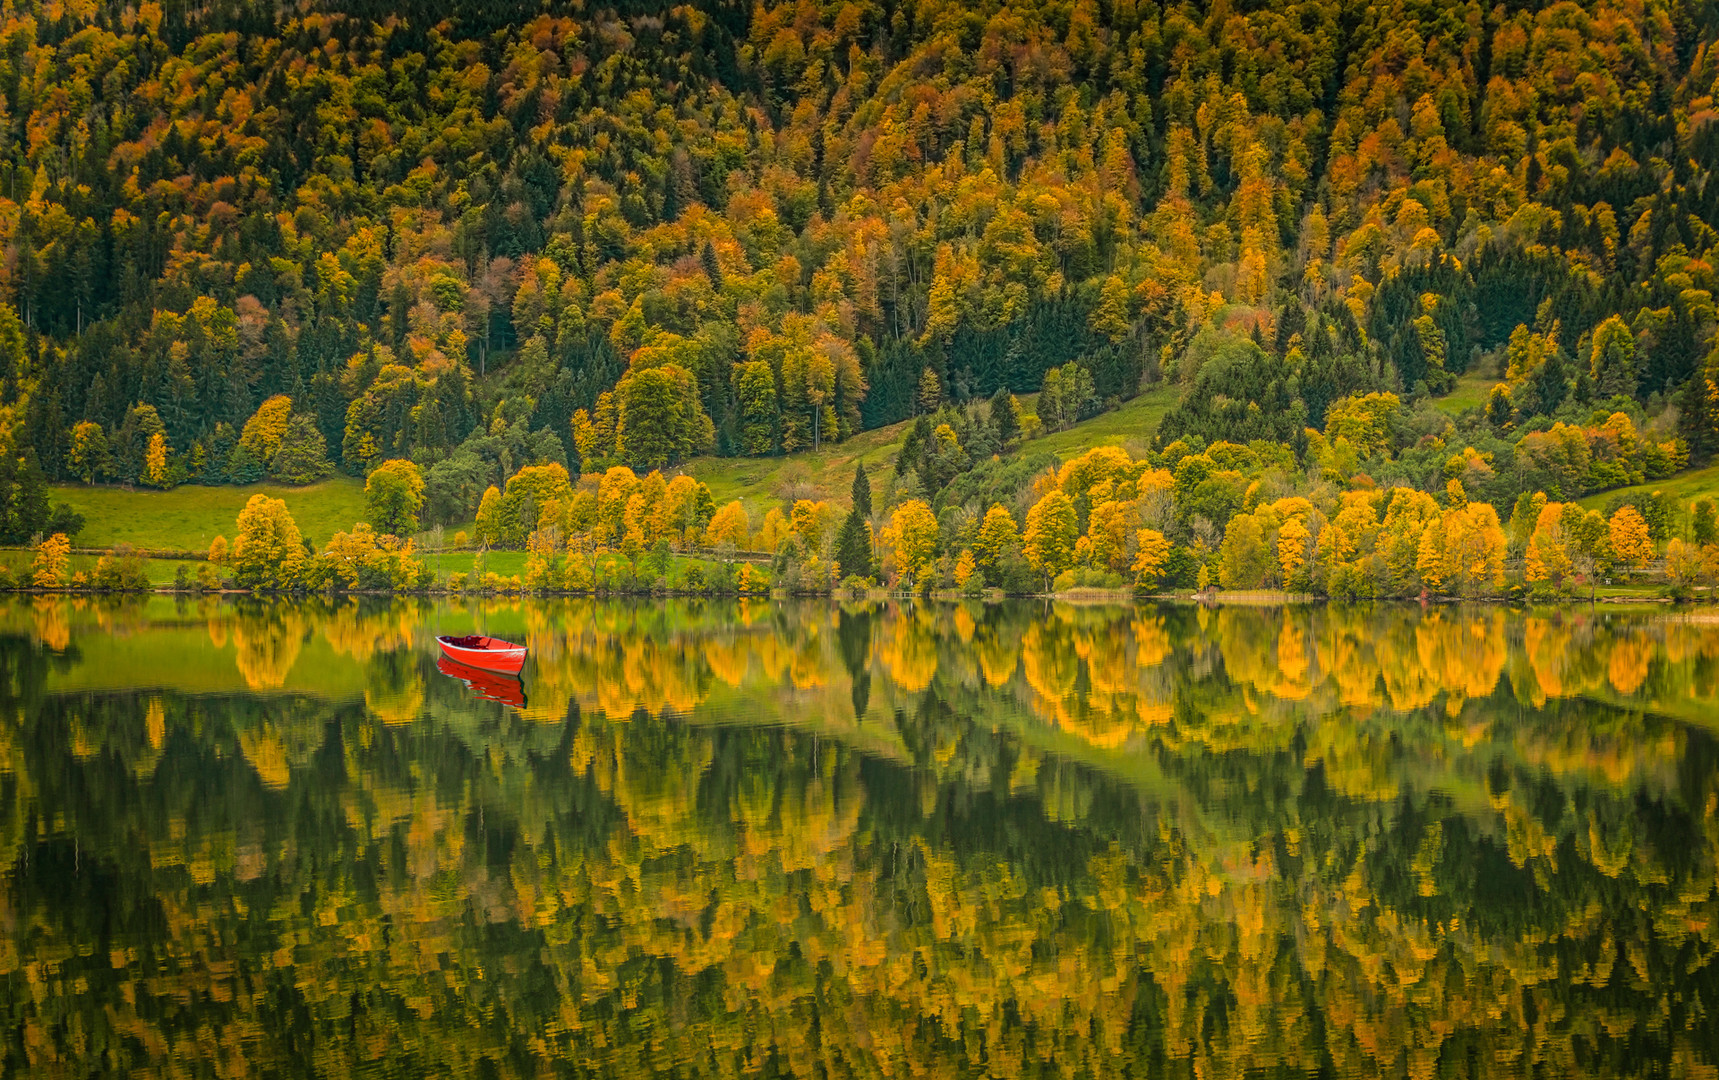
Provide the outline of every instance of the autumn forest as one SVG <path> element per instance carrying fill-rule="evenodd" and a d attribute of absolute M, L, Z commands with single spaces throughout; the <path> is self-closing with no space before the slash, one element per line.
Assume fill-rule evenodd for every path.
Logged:
<path fill-rule="evenodd" d="M 1716 13 L 1710 3 L 1156 5 L 1150 2 L 629 4 L 536 10 L 458 1 L 391 12 L 378 5 L 28 3 L 7 9 L 0 35 L 0 243 L 0 397 L 12 450 L 0 480 L 18 494 L 36 477 L 158 486 L 367 474 L 385 460 L 412 459 L 450 521 L 471 521 L 483 492 L 525 465 L 559 462 L 580 473 L 669 466 L 697 454 L 770 455 L 838 442 L 862 430 L 1044 388 L 1032 425 L 1063 426 L 1161 386 L 1180 398 L 1157 438 L 1305 445 L 1335 402 L 1378 391 L 1421 402 L 1483 372 L 1491 396 L 1459 419 L 1407 434 L 1512 471 L 1522 437 L 1619 413 L 1698 464 L 1719 447 L 1712 252 Z M 241 438 L 261 405 L 282 413 L 269 439 Z M 13 517 L 45 514 L 45 503 L 13 497 Z M 1423 472 L 1407 482 L 1437 494 L 1444 478 Z"/>

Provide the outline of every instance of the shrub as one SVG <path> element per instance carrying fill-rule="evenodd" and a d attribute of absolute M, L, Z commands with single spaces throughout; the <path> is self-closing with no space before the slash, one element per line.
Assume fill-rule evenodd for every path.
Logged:
<path fill-rule="evenodd" d="M 102 555 L 88 581 L 93 588 L 106 592 L 133 591 L 147 591 L 150 587 L 142 557 L 128 545 L 121 544 L 116 546 L 112 553 Z"/>
<path fill-rule="evenodd" d="M 768 592 L 769 582 L 767 576 L 754 565 L 749 563 L 743 565 L 740 570 L 737 582 L 738 590 L 744 594 L 755 594 Z"/>
<path fill-rule="evenodd" d="M 680 589 L 688 592 L 701 594 L 709 590 L 703 566 L 697 563 L 692 563 L 685 568 L 680 581 Z"/>
<path fill-rule="evenodd" d="M 1062 592 L 1080 588 L 1121 589 L 1125 587 L 1125 582 L 1121 575 L 1111 571 L 1098 568 L 1076 567 L 1059 573 L 1052 583 L 1051 592 Z"/>

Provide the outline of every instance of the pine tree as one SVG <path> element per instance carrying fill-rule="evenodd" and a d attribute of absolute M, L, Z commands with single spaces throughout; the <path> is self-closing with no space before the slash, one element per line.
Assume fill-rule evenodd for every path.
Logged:
<path fill-rule="evenodd" d="M 868 577 L 875 571 L 870 532 L 866 520 L 856 512 L 850 512 L 838 533 L 835 548 L 835 557 L 843 577 L 851 576 Z"/>
<path fill-rule="evenodd" d="M 1006 387 L 1000 387 L 990 401 L 990 419 L 999 445 L 1005 448 L 1009 447 L 1019 435 L 1020 427 L 1018 402 Z"/>
<path fill-rule="evenodd" d="M 700 252 L 700 263 L 714 291 L 720 293 L 723 288 L 723 278 L 714 248 L 710 242 L 706 241 Z"/>
<path fill-rule="evenodd" d="M 869 480 L 861 464 L 856 463 L 856 469 L 851 491 L 852 497 L 852 512 L 858 515 L 863 519 L 869 520 L 872 514 L 872 501 Z"/>
<path fill-rule="evenodd" d="M 852 508 L 842 524 L 836 539 L 835 556 L 843 576 L 870 577 L 875 569 L 869 522 L 872 510 L 870 485 L 862 465 L 856 463 L 856 470 L 852 488 Z"/>

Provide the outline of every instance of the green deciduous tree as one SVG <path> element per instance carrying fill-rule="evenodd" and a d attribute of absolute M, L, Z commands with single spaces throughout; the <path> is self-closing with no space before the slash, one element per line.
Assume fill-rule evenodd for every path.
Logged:
<path fill-rule="evenodd" d="M 424 481 L 418 466 L 409 460 L 392 459 L 376 467 L 366 479 L 365 496 L 369 522 L 379 533 L 407 537 L 417 530 L 420 512 L 424 503 Z"/>

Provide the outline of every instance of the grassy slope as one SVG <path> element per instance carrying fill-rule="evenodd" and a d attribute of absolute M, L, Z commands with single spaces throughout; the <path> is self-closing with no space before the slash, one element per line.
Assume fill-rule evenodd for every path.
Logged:
<path fill-rule="evenodd" d="M 251 496 L 260 493 L 285 500 L 302 533 L 321 546 L 337 531 L 345 530 L 366 517 L 362 481 L 339 476 L 304 488 L 265 484 L 237 487 L 185 486 L 166 492 L 63 485 L 52 488 L 51 501 L 67 504 L 86 517 L 86 526 L 75 542 L 81 547 L 109 547 L 122 541 L 144 549 L 205 550 L 216 535 L 234 536 L 237 515 Z"/>
<path fill-rule="evenodd" d="M 1130 446 L 1137 453 L 1149 443 L 1159 424 L 1179 398 L 1179 388 L 1160 385 L 1122 404 L 1119 408 L 1063 431 L 1051 433 L 1026 445 L 1033 451 L 1051 451 L 1066 460 L 1098 446 Z"/>
<path fill-rule="evenodd" d="M 844 443 L 780 457 L 760 458 L 730 458 L 702 457 L 687 463 L 683 471 L 708 484 L 718 505 L 740 498 L 761 509 L 779 499 L 779 492 L 791 484 L 806 484 L 824 497 L 846 502 L 856 460 L 862 463 L 876 491 L 885 471 L 892 466 L 909 424 L 903 423 L 858 434 Z M 1120 408 L 1060 432 L 1053 433 L 1026 444 L 1025 450 L 1053 452 L 1065 460 L 1096 446 L 1148 443 L 1162 418 L 1176 402 L 1177 390 L 1161 385 L 1122 404 Z M 1033 397 L 1022 397 L 1023 410 L 1031 411 Z"/>
<path fill-rule="evenodd" d="M 1667 479 L 1629 487 L 1614 489 L 1585 497 L 1578 502 L 1586 508 L 1602 510 L 1613 498 L 1623 495 L 1664 491 L 1674 495 L 1685 510 L 1692 501 L 1705 496 L 1719 498 L 1719 465 L 1712 465 L 1705 468 L 1685 471 Z"/>
<path fill-rule="evenodd" d="M 761 505 L 776 501 L 779 491 L 790 484 L 807 483 L 825 496 L 845 497 L 851 485 L 855 461 L 862 462 L 875 487 L 885 470 L 892 465 L 909 425 L 904 423 L 857 434 L 843 443 L 784 456 L 761 458 L 701 457 L 688 462 L 681 470 L 708 485 L 718 505 L 740 498 Z"/>
<path fill-rule="evenodd" d="M 1434 403 L 1439 410 L 1454 417 L 1470 409 L 1483 407 L 1488 400 L 1492 389 L 1499 381 L 1494 375 L 1483 375 L 1480 371 L 1472 370 L 1458 377 L 1457 384 L 1450 393 L 1442 397 L 1434 399 Z"/>

